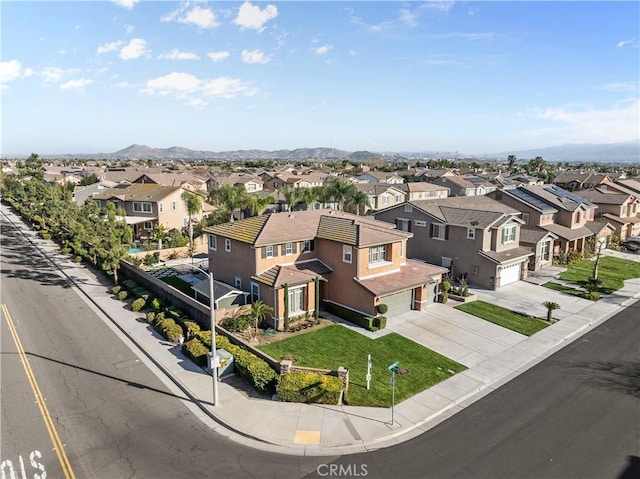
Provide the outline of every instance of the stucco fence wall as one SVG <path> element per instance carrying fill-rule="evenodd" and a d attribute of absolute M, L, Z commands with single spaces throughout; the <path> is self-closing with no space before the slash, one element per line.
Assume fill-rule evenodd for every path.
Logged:
<path fill-rule="evenodd" d="M 174 258 L 187 258 L 190 256 L 189 245 L 176 248 L 164 248 L 160 250 L 154 249 L 130 254 L 130 256 L 143 260 L 147 255 L 154 254 L 157 250 L 160 254 L 159 260 L 163 261 Z M 208 244 L 207 235 L 202 235 L 194 239 L 194 254 L 207 253 L 208 251 Z"/>
<path fill-rule="evenodd" d="M 349 369 L 340 366 L 337 370 L 329 370 L 316 368 L 297 366 L 293 365 L 292 361 L 287 359 L 288 360 L 282 360 L 280 364 L 280 374 L 282 375 L 299 371 L 316 373 L 322 375 L 329 375 L 337 377 L 341 379 L 343 386 L 342 390 L 343 394 L 348 391 L 349 383 Z"/>
<path fill-rule="evenodd" d="M 202 329 L 208 330 L 210 327 L 210 309 L 208 305 L 205 305 L 149 274 L 140 268 L 126 261 L 121 261 L 120 266 L 120 275 L 124 278 L 129 278 L 145 288 L 156 296 L 166 299 L 173 306 L 181 310 L 200 325 Z M 218 322 L 232 309 L 215 309 L 216 334 L 220 334 L 228 338 L 232 344 L 235 344 L 247 350 L 264 360 L 277 372 L 281 373 L 280 363 L 268 355 L 236 337 L 227 331 L 217 326 Z"/>

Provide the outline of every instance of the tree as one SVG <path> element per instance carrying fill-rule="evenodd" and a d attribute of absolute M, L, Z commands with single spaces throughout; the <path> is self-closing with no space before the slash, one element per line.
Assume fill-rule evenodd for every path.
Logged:
<path fill-rule="evenodd" d="M 546 162 L 542 157 L 538 156 L 529 161 L 529 165 L 532 171 L 539 173 L 540 172 L 547 167 L 547 163 Z"/>
<path fill-rule="evenodd" d="M 363 192 L 354 188 L 350 195 L 345 199 L 345 210 L 360 215 L 364 215 L 366 208 L 369 203 L 369 199 L 366 193 Z"/>
<path fill-rule="evenodd" d="M 355 186 L 351 183 L 344 180 L 336 179 L 330 186 L 331 196 L 337 203 L 338 210 L 342 210 L 345 199 L 355 190 Z"/>
<path fill-rule="evenodd" d="M 202 199 L 200 196 L 185 190 L 181 193 L 181 198 L 184 202 L 188 213 L 189 225 L 189 234 L 190 246 L 192 262 L 193 262 L 193 254 L 194 250 L 193 245 L 193 216 L 197 215 L 202 209 Z"/>
<path fill-rule="evenodd" d="M 260 300 L 252 303 L 251 309 L 251 313 L 252 319 L 255 324 L 255 333 L 257 337 L 259 323 L 264 320 L 267 314 L 272 312 L 273 308 L 270 307 Z"/>
<path fill-rule="evenodd" d="M 267 206 L 273 203 L 273 198 L 270 196 L 261 197 L 257 194 L 250 194 L 246 196 L 247 204 L 247 208 L 249 211 L 251 216 L 255 216 L 260 214 Z"/>
<path fill-rule="evenodd" d="M 283 186 L 279 191 L 283 196 L 288 207 L 288 211 L 293 211 L 294 207 L 298 204 L 299 199 L 298 189 L 287 187 L 289 186 Z"/>
<path fill-rule="evenodd" d="M 517 163 L 517 157 L 514 155 L 509 155 L 507 159 L 508 163 L 508 168 L 511 175 L 514 171 L 515 171 Z"/>
<path fill-rule="evenodd" d="M 545 301 L 543 304 L 544 307 L 547 308 L 547 321 L 550 322 L 552 321 L 552 312 L 555 310 L 560 309 L 560 305 L 558 303 L 550 301 Z"/>

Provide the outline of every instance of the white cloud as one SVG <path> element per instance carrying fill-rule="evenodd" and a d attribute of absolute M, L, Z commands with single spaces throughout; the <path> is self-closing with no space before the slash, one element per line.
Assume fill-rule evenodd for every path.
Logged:
<path fill-rule="evenodd" d="M 124 60 L 128 60 L 140 58 L 140 57 L 149 55 L 150 51 L 147 47 L 147 42 L 143 39 L 135 38 L 130 41 L 128 45 L 124 46 L 119 53 L 119 57 Z"/>
<path fill-rule="evenodd" d="M 15 80 L 21 77 L 21 71 L 22 67 L 20 62 L 17 60 L 11 60 L 4 62 L 0 62 L 0 88 L 5 87 L 5 83 Z"/>
<path fill-rule="evenodd" d="M 66 72 L 62 69 L 57 67 L 46 67 L 41 73 L 45 82 L 48 83 L 57 83 L 61 81 L 63 76 Z"/>
<path fill-rule="evenodd" d="M 200 28 L 215 28 L 219 25 L 212 10 L 209 8 L 204 8 L 197 6 L 192 9 L 182 16 L 181 15 L 188 6 L 188 2 L 184 7 L 179 8 L 161 18 L 161 22 L 170 22 L 177 21 L 178 23 L 191 24 L 197 25 Z"/>
<path fill-rule="evenodd" d="M 631 39 L 619 41 L 616 46 L 619 48 L 621 48 L 633 43 L 635 39 L 636 38 L 631 38 Z"/>
<path fill-rule="evenodd" d="M 447 13 L 453 6 L 455 2 L 454 0 L 438 0 L 436 1 L 430 1 L 425 3 L 421 8 L 425 8 L 431 10 L 443 13 Z"/>
<path fill-rule="evenodd" d="M 78 79 L 74 80 L 71 80 L 65 83 L 60 85 L 60 91 L 70 90 L 83 91 L 84 87 L 92 83 L 92 80 L 88 79 Z"/>
<path fill-rule="evenodd" d="M 177 49 L 173 49 L 166 53 L 161 54 L 157 57 L 160 59 L 179 60 L 197 60 L 200 58 L 197 54 L 190 52 L 182 52 Z"/>
<path fill-rule="evenodd" d="M 625 106 L 602 109 L 571 110 L 565 107 L 549 108 L 535 111 L 535 115 L 538 119 L 547 120 L 554 124 L 544 129 L 529 132 L 535 136 L 545 136 L 547 140 L 551 136 L 556 138 L 558 143 L 608 143 L 630 141 L 638 138 L 640 129 L 640 100 L 634 99 L 631 103 Z"/>
<path fill-rule="evenodd" d="M 460 38 L 465 40 L 474 41 L 490 39 L 495 37 L 495 32 L 475 32 L 471 33 L 459 32 L 450 33 L 434 35 L 434 38 L 439 38 L 443 39 L 450 38 Z"/>
<path fill-rule="evenodd" d="M 264 9 L 260 9 L 259 6 L 254 5 L 247 1 L 245 1 L 238 10 L 238 14 L 233 23 L 243 28 L 258 30 L 261 30 L 268 21 L 277 17 L 278 15 L 278 8 L 274 5 L 267 5 Z"/>
<path fill-rule="evenodd" d="M 615 92 L 623 92 L 621 93 L 629 92 L 633 92 L 638 90 L 638 83 L 631 81 L 633 82 L 620 82 L 607 84 L 601 87 L 600 86 L 600 90 Z"/>
<path fill-rule="evenodd" d="M 112 2 L 121 7 L 127 9 L 131 9 L 140 1 L 138 0 L 112 0 Z"/>
<path fill-rule="evenodd" d="M 116 50 L 124 43 L 120 40 L 117 40 L 117 41 L 105 43 L 97 48 L 97 54 L 102 54 L 111 52 Z"/>
<path fill-rule="evenodd" d="M 327 44 L 314 48 L 314 52 L 318 55 L 323 56 L 321 55 L 326 55 L 333 47 L 330 45 Z"/>
<path fill-rule="evenodd" d="M 229 57 L 230 53 L 227 51 L 219 51 L 215 52 L 211 52 L 207 53 L 207 56 L 214 62 L 222 61 L 223 60 Z"/>
<path fill-rule="evenodd" d="M 134 31 L 135 27 L 133 25 L 127 24 L 128 25 L 124 25 L 125 32 L 128 34 L 130 34 Z"/>
<path fill-rule="evenodd" d="M 187 73 L 172 72 L 170 74 L 147 81 L 144 88 L 140 91 L 149 95 L 174 96 L 179 99 L 185 100 L 189 105 L 196 106 L 202 106 L 206 104 L 209 99 L 218 98 L 233 98 L 239 96 L 253 96 L 257 90 L 249 83 L 235 78 L 225 77 L 221 77 L 213 79 L 201 79 L 191 74 Z"/>
<path fill-rule="evenodd" d="M 249 50 L 243 50 L 241 53 L 241 57 L 243 62 L 252 64 L 253 63 L 257 63 L 264 64 L 269 62 L 270 58 L 261 51 L 259 50 L 247 51 Z"/>
<path fill-rule="evenodd" d="M 408 9 L 400 9 L 398 13 L 399 20 L 403 23 L 408 26 L 413 27 L 417 25 L 417 16 L 412 12 Z"/>

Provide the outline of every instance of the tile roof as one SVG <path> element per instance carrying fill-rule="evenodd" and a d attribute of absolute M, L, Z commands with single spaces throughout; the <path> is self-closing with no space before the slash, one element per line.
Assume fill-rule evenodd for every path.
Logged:
<path fill-rule="evenodd" d="M 400 292 L 419 285 L 432 282 L 430 277 L 448 272 L 447 268 L 409 259 L 405 265 L 400 267 L 400 271 L 364 279 L 353 279 L 366 289 L 377 296 L 385 295 Z"/>
<path fill-rule="evenodd" d="M 570 241 L 586 237 L 592 236 L 593 232 L 589 229 L 585 227 L 581 227 L 572 229 L 561 225 L 555 224 L 550 224 L 546 225 L 541 225 L 540 227 L 554 233 L 560 237 L 566 240 Z"/>
<path fill-rule="evenodd" d="M 622 217 L 609 213 L 604 213 L 602 216 L 613 221 L 623 224 L 636 224 L 640 222 L 640 218 L 636 215 L 637 216 Z"/>
<path fill-rule="evenodd" d="M 607 191 L 603 191 L 598 188 L 593 189 L 578 191 L 575 194 L 593 203 L 608 204 L 616 204 L 621 205 L 628 199 L 630 195 L 621 193 Z"/>
<path fill-rule="evenodd" d="M 485 257 L 498 264 L 512 263 L 518 260 L 522 260 L 534 254 L 529 246 L 519 246 L 518 247 L 499 252 L 489 250 L 485 251 L 479 251 L 480 255 Z"/>
<path fill-rule="evenodd" d="M 122 201 L 131 202 L 129 201 L 152 202 L 157 202 L 178 191 L 182 188 L 178 186 L 168 186 L 153 184 L 132 183 L 107 189 L 94 195 L 93 198 L 96 199 L 107 200 L 113 198 L 117 198 Z"/>
<path fill-rule="evenodd" d="M 511 207 L 484 195 L 478 196 L 468 196 L 441 198 L 425 200 L 417 200 L 408 202 L 414 207 L 448 224 L 462 226 L 469 226 L 471 221 L 478 221 L 477 228 L 485 228 L 492 225 L 497 221 L 505 216 L 516 215 L 520 214 L 520 212 Z"/>
<path fill-rule="evenodd" d="M 440 185 L 427 182 L 412 182 L 410 183 L 404 183 L 396 186 L 400 189 L 406 192 L 419 192 L 440 191 L 444 191 L 449 189 L 445 186 Z"/>
<path fill-rule="evenodd" d="M 589 222 L 585 223 L 585 227 L 592 231 L 596 236 L 599 233 L 603 230 L 607 228 L 612 229 L 610 230 L 615 231 L 615 227 L 613 226 L 609 223 L 602 222 L 598 222 L 592 221 L 594 222 Z"/>
<path fill-rule="evenodd" d="M 586 208 L 597 207 L 593 203 L 555 185 L 529 185 L 529 186 L 518 187 L 524 190 L 548 203 L 553 207 L 572 212 L 576 210 L 581 206 Z"/>
<path fill-rule="evenodd" d="M 528 229 L 520 228 L 520 243 L 534 244 L 537 243 L 547 236 L 549 236 L 553 238 L 557 238 L 557 235 L 551 232 L 546 230 L 536 229 Z"/>
<path fill-rule="evenodd" d="M 277 265 L 257 275 L 252 276 L 252 279 L 256 280 L 276 289 L 282 287 L 286 284 L 292 286 L 309 283 L 317 277 L 332 271 L 331 268 L 319 260 L 312 261 L 283 266 Z"/>

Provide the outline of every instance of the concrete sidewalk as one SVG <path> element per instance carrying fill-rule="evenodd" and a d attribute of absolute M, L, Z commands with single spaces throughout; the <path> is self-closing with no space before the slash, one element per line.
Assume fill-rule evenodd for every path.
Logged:
<path fill-rule="evenodd" d="M 523 282 L 508 285 L 499 292 L 474 289 L 480 299 L 537 316 L 545 316 L 546 310 L 539 304 L 544 300 L 558 301 L 562 308 L 553 313 L 560 321 L 530 337 L 520 335 L 439 304 L 431 305 L 428 312 L 412 312 L 391 320 L 388 327 L 467 365 L 468 369 L 396 405 L 393 424 L 390 409 L 380 408 L 282 403 L 248 393 L 233 379 L 219 382 L 220 405 L 212 407 L 213 388 L 212 377 L 185 357 L 177 346 L 171 345 L 143 320 L 141 313 L 132 312 L 110 294 L 105 280 L 91 271 L 72 262 L 68 255 L 62 255 L 55 243 L 41 239 L 3 204 L 2 211 L 12 222 L 20 226 L 26 238 L 59 268 L 61 273 L 100 316 L 172 390 L 177 392 L 191 410 L 220 434 L 249 446 L 273 452 L 300 455 L 341 455 L 368 451 L 400 443 L 421 434 L 512 379 L 632 303 L 640 296 L 640 280 L 627 281 L 622 290 L 595 303 Z"/>

